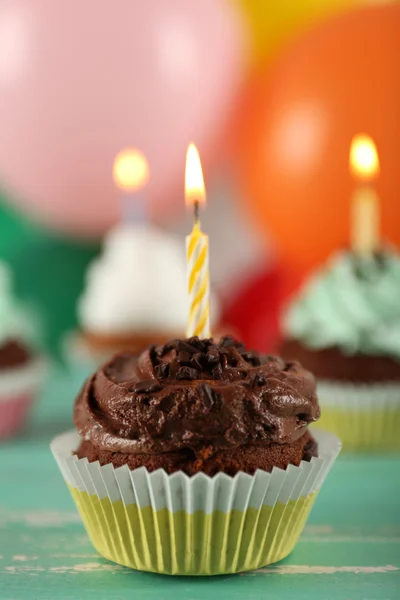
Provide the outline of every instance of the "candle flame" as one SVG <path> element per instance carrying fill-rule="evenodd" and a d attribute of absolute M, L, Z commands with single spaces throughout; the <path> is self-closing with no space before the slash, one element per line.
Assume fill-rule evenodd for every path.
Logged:
<path fill-rule="evenodd" d="M 113 177 L 115 185 L 121 190 L 126 191 L 134 191 L 144 187 L 149 178 L 149 168 L 147 160 L 143 153 L 136 149 L 132 148 L 128 148 L 119 152 L 115 158 L 113 166 Z"/>
<path fill-rule="evenodd" d="M 194 144 L 190 144 L 188 148 L 186 158 L 185 181 L 185 198 L 187 206 L 195 203 L 202 204 L 206 203 L 205 187 L 200 159 L 198 151 Z"/>
<path fill-rule="evenodd" d="M 354 136 L 351 144 L 349 161 L 352 174 L 357 178 L 365 181 L 369 181 L 373 179 L 379 174 L 380 168 L 379 159 L 375 143 L 369 135 L 362 134 Z"/>

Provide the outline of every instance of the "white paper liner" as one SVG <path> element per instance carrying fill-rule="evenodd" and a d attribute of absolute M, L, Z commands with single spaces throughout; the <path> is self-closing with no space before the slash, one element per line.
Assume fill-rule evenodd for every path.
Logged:
<path fill-rule="evenodd" d="M 9 401 L 11 397 L 31 392 L 35 393 L 41 389 L 48 367 L 46 360 L 43 358 L 38 358 L 29 361 L 26 365 L 9 368 L 0 372 L 0 403 L 3 401 Z"/>
<path fill-rule="evenodd" d="M 240 472 L 233 477 L 220 473 L 212 477 L 199 473 L 192 477 L 180 472 L 169 475 L 162 469 L 150 473 L 143 467 L 130 471 L 127 465 L 117 468 L 110 464 L 100 466 L 99 462 L 89 463 L 86 458 L 80 459 L 71 453 L 78 447 L 80 440 L 79 435 L 74 431 L 65 433 L 55 438 L 51 444 L 51 448 L 66 482 L 72 487 L 102 499 L 108 497 L 111 502 L 121 500 L 126 505 L 137 504 L 140 509 L 151 505 L 156 511 L 166 507 L 172 512 L 183 510 L 190 514 L 200 510 L 208 514 L 216 510 L 227 512 L 233 509 L 244 511 L 249 507 L 258 508 L 263 505 L 273 506 L 278 502 L 285 503 L 316 492 L 321 486 L 330 467 L 340 451 L 341 443 L 335 435 L 316 430 L 312 432 L 318 444 L 319 456 L 312 458 L 310 462 L 302 461 L 299 466 L 289 465 L 286 471 L 275 467 L 270 474 L 259 469 L 253 476 Z"/>
<path fill-rule="evenodd" d="M 368 411 L 400 409 L 400 383 L 363 383 L 323 380 L 319 380 L 317 388 L 319 401 L 321 407 L 327 406 L 338 409 L 364 411 Z"/>

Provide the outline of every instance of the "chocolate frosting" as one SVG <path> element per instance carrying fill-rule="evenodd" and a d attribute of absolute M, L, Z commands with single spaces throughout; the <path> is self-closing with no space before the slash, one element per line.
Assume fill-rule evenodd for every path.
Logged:
<path fill-rule="evenodd" d="M 99 449 L 114 452 L 155 454 L 187 449 L 204 458 L 219 450 L 251 444 L 292 443 L 305 433 L 308 423 L 319 419 L 319 409 L 314 376 L 295 362 L 286 362 L 280 358 L 247 351 L 243 345 L 230 337 L 222 338 L 218 344 L 211 339 L 200 340 L 196 337 L 185 340 L 173 340 L 162 346 L 152 346 L 138 357 L 133 354 L 125 353 L 116 355 L 87 380 L 75 403 L 74 422 L 81 436 Z"/>
<path fill-rule="evenodd" d="M 10 368 L 17 367 L 21 366 L 27 363 L 31 359 L 31 355 L 28 349 L 19 340 L 10 339 L 0 345 L 0 370 L 4 369 L 5 370 Z"/>

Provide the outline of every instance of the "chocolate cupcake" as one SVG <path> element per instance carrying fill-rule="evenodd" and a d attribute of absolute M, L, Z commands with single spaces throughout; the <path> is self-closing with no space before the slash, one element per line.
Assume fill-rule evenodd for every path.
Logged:
<path fill-rule="evenodd" d="M 339 434 L 346 449 L 400 449 L 400 439 L 398 433 L 400 429 L 400 306 L 398 298 L 400 290 L 400 256 L 392 250 L 387 248 L 372 256 L 360 257 L 345 251 L 335 254 L 327 264 L 312 275 L 303 288 L 290 304 L 284 316 L 283 325 L 285 340 L 280 350 L 286 358 L 300 360 L 305 367 L 312 370 L 318 380 L 318 388 L 322 411 L 322 426 Z"/>
<path fill-rule="evenodd" d="M 216 343 L 211 339 L 173 340 L 161 346 L 152 346 L 139 357 L 129 353 L 118 354 L 91 376 L 76 400 L 74 418 L 78 433 L 67 433 L 53 440 L 52 450 L 79 509 L 93 544 L 103 556 L 118 563 L 142 570 L 181 575 L 209 575 L 249 570 L 280 560 L 292 550 L 300 534 L 317 493 L 340 448 L 338 438 L 317 430 L 312 438 L 306 427 L 320 416 L 314 378 L 297 363 L 247 351 L 243 345 L 228 336 Z"/>
<path fill-rule="evenodd" d="M 32 404 L 41 386 L 44 368 L 43 361 L 35 350 L 31 339 L 30 330 L 31 329 L 27 316 L 13 296 L 11 271 L 4 263 L 0 262 L 0 439 L 7 438 L 19 432 L 25 424 Z"/>

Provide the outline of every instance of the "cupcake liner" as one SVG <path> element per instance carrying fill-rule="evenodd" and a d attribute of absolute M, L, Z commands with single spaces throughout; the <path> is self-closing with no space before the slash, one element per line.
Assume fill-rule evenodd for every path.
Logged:
<path fill-rule="evenodd" d="M 3 370 L 0 374 L 0 440 L 7 438 L 18 432 L 25 426 L 29 413 L 31 407 L 39 391 L 44 378 L 45 362 L 41 359 L 31 361 L 25 366 Z"/>
<path fill-rule="evenodd" d="M 400 450 L 400 384 L 394 383 L 361 383 L 328 381 L 324 380 L 318 382 L 318 395 L 321 408 L 321 417 L 318 422 L 319 426 L 338 435 L 342 441 L 345 450 L 358 451 L 368 450 L 385 451 Z"/>
<path fill-rule="evenodd" d="M 276 468 L 270 473 L 260 470 L 253 476 L 240 472 L 233 477 L 220 473 L 211 478 L 201 472 L 190 478 L 180 471 L 169 476 L 163 469 L 150 473 L 144 467 L 131 471 L 126 465 L 115 469 L 112 464 L 102 466 L 97 462 L 89 463 L 86 458 L 78 459 L 73 453 L 79 444 L 80 438 L 76 432 L 68 432 L 55 438 L 50 446 L 78 508 L 93 545 L 106 558 L 120 564 L 140 570 L 177 575 L 210 575 L 234 573 L 258 568 L 282 559 L 290 553 L 297 541 L 316 496 L 341 446 L 335 435 L 316 430 L 314 434 L 319 446 L 319 456 L 297 466 L 291 465 L 285 470 Z"/>

